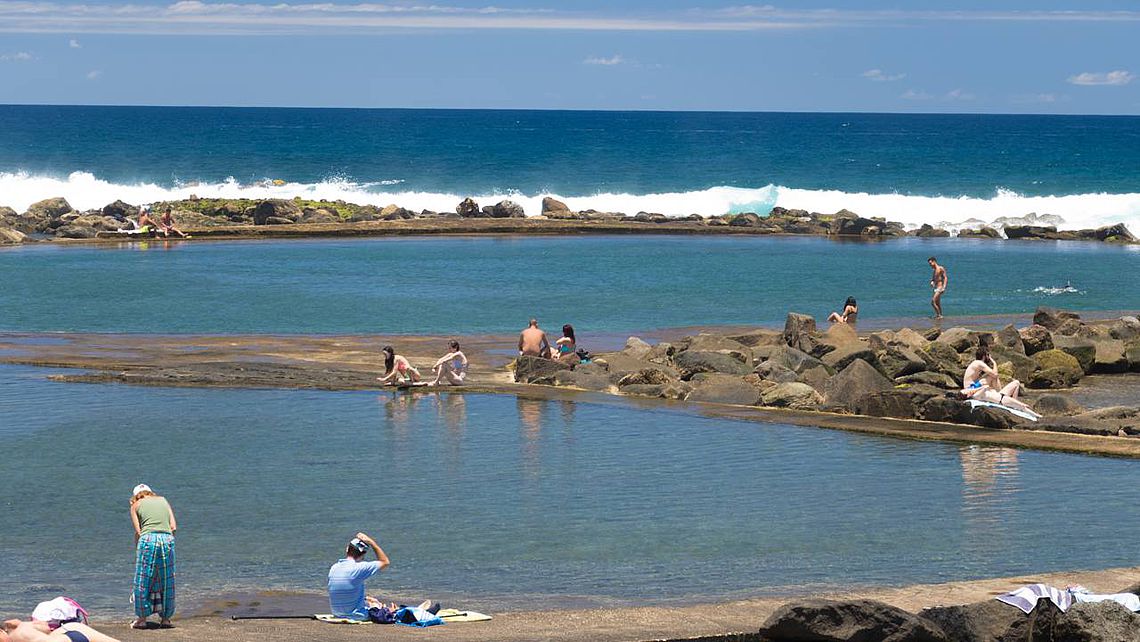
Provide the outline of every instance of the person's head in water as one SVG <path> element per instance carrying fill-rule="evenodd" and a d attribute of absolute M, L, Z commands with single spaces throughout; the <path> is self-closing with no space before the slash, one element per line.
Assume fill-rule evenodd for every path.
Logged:
<path fill-rule="evenodd" d="M 395 362 L 395 357 L 394 348 L 389 345 L 382 348 L 382 353 L 384 356 L 385 374 L 390 374 L 394 368 Z"/>
<path fill-rule="evenodd" d="M 857 303 L 855 298 L 849 296 L 846 300 L 844 306 L 845 310 L 848 307 L 857 308 Z"/>
<path fill-rule="evenodd" d="M 536 318 L 531 318 L 529 321 L 529 327 L 533 327 L 537 328 L 538 324 L 538 322 Z"/>
<path fill-rule="evenodd" d="M 346 546 L 346 556 L 358 561 L 363 558 L 369 549 L 369 545 L 363 541 L 357 538 L 353 538 Z"/>
<path fill-rule="evenodd" d="M 449 351 L 456 352 L 460 351 L 460 345 L 458 341 L 454 340 L 450 340 L 448 343 Z"/>
<path fill-rule="evenodd" d="M 576 342 L 574 330 L 573 326 L 569 324 L 565 324 L 562 329 L 564 337 L 568 338 Z"/>

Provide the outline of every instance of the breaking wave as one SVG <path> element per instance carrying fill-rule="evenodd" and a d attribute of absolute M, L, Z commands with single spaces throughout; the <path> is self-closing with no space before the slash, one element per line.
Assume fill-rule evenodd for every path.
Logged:
<path fill-rule="evenodd" d="M 355 182 L 342 177 L 311 183 L 267 180 L 255 183 L 242 183 L 232 178 L 217 183 L 194 183 L 165 186 L 152 183 L 121 184 L 103 180 L 88 172 L 74 172 L 65 178 L 8 172 L 0 174 L 0 203 L 21 212 L 36 201 L 61 195 L 78 210 L 94 209 L 119 199 L 134 204 L 190 198 L 294 198 L 336 200 L 381 206 L 395 204 L 414 210 L 452 211 L 461 199 L 470 195 L 484 205 L 508 198 L 522 205 L 528 215 L 539 215 L 544 196 L 554 196 L 574 210 L 592 209 L 633 214 L 643 210 L 679 217 L 694 213 L 712 215 L 750 211 L 764 214 L 774 206 L 829 213 L 845 208 L 866 217 L 883 217 L 915 228 L 925 223 L 953 230 L 987 224 L 1022 221 L 1056 225 L 1060 229 L 1082 229 L 1124 222 L 1133 233 L 1140 233 L 1140 193 L 1096 193 L 1050 196 L 1027 196 L 1000 188 L 989 198 L 858 193 L 835 190 L 811 190 L 772 185 L 756 188 L 722 186 L 694 191 L 646 194 L 610 193 L 576 196 L 494 190 L 465 194 L 400 189 L 404 181 Z M 1024 219 L 1033 212 L 1038 217 Z"/>

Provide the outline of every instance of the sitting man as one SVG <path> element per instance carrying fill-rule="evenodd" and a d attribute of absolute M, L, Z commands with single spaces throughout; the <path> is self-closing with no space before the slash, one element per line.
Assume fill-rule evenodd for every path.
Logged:
<path fill-rule="evenodd" d="M 545 332 L 538 327 L 538 322 L 535 318 L 531 318 L 527 328 L 523 330 L 520 334 L 518 345 L 519 356 L 532 356 L 551 359 L 551 346 L 549 341 Z"/>
<path fill-rule="evenodd" d="M 370 620 L 369 608 L 383 606 L 377 599 L 365 595 L 365 581 L 388 566 L 390 562 L 387 556 L 374 540 L 361 531 L 346 546 L 346 558 L 341 559 L 330 567 L 328 578 L 328 588 L 331 613 L 337 617 L 358 620 Z M 369 549 L 375 551 L 378 561 L 364 562 L 363 559 Z"/>

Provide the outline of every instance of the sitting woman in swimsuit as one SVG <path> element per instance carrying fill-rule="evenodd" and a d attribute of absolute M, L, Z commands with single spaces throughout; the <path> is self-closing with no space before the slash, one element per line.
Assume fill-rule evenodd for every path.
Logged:
<path fill-rule="evenodd" d="M 975 360 L 968 365 L 964 374 L 961 394 L 963 398 L 994 403 L 1036 414 L 1030 407 L 1018 399 L 1021 387 L 1020 381 L 1014 379 L 1002 388 L 996 364 L 989 352 L 989 346 L 983 343 L 978 348 L 975 354 Z"/>
<path fill-rule="evenodd" d="M 420 381 L 421 376 L 418 370 L 412 366 L 404 356 L 395 354 L 393 346 L 385 346 L 382 350 L 385 366 L 385 376 L 376 378 L 384 385 L 406 385 Z"/>
<path fill-rule="evenodd" d="M 842 313 L 832 312 L 827 320 L 832 323 L 844 323 L 853 325 L 857 322 L 858 307 L 854 297 L 848 297 L 844 305 Z"/>
<path fill-rule="evenodd" d="M 464 381 L 467 371 L 468 362 L 457 341 L 453 340 L 448 343 L 449 352 L 442 357 L 433 365 L 433 369 L 436 373 L 436 378 L 428 385 L 439 385 L 444 378 L 452 385 L 461 385 Z"/>
<path fill-rule="evenodd" d="M 563 327 L 563 336 L 555 342 L 555 349 L 553 357 L 555 361 L 568 359 L 574 356 L 576 351 L 576 340 L 573 326 L 566 323 Z"/>
<path fill-rule="evenodd" d="M 66 639 L 70 642 L 119 642 L 118 640 L 97 631 L 88 625 L 77 622 L 64 623 L 52 631 L 47 622 L 12 620 L 4 621 L 0 631 L 0 642 L 62 642 Z"/>

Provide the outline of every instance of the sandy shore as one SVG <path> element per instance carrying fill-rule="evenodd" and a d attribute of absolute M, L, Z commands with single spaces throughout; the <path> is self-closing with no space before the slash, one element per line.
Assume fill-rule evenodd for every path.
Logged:
<path fill-rule="evenodd" d="M 726 640 L 758 640 L 754 633 L 770 614 L 793 597 L 777 597 L 685 606 L 509 612 L 492 612 L 493 621 L 478 623 L 455 623 L 424 630 L 396 626 L 362 625 L 333 625 L 310 620 L 230 620 L 229 615 L 251 613 L 246 604 L 230 608 L 221 615 L 177 618 L 175 630 L 134 631 L 128 628 L 125 614 L 121 622 L 97 624 L 100 629 L 125 641 L 160 640 L 168 641 L 227 642 L 250 640 L 300 641 L 321 640 L 409 639 L 426 637 L 460 642 L 490 640 L 517 641 L 549 640 L 570 642 L 585 641 L 627 641 L 699 639 Z M 892 588 L 856 588 L 819 597 L 839 599 L 875 599 L 914 612 L 926 607 L 982 601 L 1029 583 L 1042 582 L 1057 586 L 1080 584 L 1099 591 L 1116 591 L 1136 583 L 1140 576 L 1140 567 L 1095 571 L 1076 571 Z"/>

